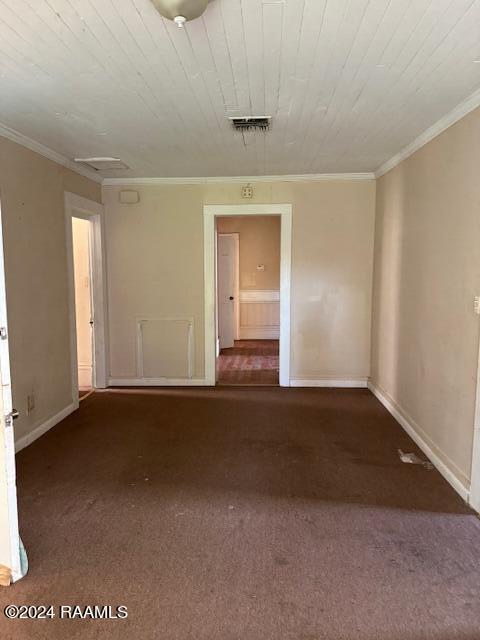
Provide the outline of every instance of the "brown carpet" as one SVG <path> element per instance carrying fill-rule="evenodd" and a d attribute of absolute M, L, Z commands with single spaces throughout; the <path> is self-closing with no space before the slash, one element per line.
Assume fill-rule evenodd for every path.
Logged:
<path fill-rule="evenodd" d="M 399 462 L 397 450 L 421 452 L 367 390 L 341 390 L 226 387 L 213 389 L 168 389 L 96 393 L 84 400 L 79 410 L 17 456 L 21 530 L 32 566 L 27 578 L 0 593 L 0 605 L 30 603 L 128 605 L 128 620 L 0 620 L 1 639 L 51 639 L 272 640 L 476 640 L 480 639 L 480 523 L 437 472 Z"/>
<path fill-rule="evenodd" d="M 218 359 L 218 383 L 226 385 L 279 385 L 279 340 L 236 340 L 233 348 L 222 349 Z"/>

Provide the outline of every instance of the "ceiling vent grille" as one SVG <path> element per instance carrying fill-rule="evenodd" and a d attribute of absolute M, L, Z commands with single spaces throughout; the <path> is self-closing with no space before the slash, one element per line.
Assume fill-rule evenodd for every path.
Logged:
<path fill-rule="evenodd" d="M 130 168 L 123 162 L 119 158 L 109 157 L 91 157 L 89 158 L 75 158 L 74 161 L 75 163 L 82 164 L 96 171 L 126 170 Z"/>
<path fill-rule="evenodd" d="M 258 130 L 265 131 L 270 128 L 271 120 L 271 116 L 259 116 L 255 117 L 232 117 L 228 119 L 230 119 L 235 130 L 243 131 L 247 131 Z"/>

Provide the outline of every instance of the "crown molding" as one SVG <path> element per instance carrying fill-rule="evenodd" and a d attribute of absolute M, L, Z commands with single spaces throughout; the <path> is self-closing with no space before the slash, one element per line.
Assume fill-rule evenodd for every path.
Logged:
<path fill-rule="evenodd" d="M 59 153 L 7 126 L 0 123 L 0 136 L 8 139 L 56 163 L 69 169 L 74 172 L 101 184 L 103 180 L 102 176 L 92 171 L 85 167 L 80 166 L 76 164 L 71 160 Z"/>
<path fill-rule="evenodd" d="M 102 181 L 104 186 L 112 186 L 183 185 L 229 184 L 261 183 L 282 182 L 310 182 L 333 181 L 374 180 L 376 175 L 372 172 L 364 173 L 343 173 L 321 174 L 287 175 L 253 176 L 230 176 L 208 177 L 142 178 L 106 178 Z"/>
<path fill-rule="evenodd" d="M 80 166 L 61 154 L 7 126 L 0 123 L 0 135 L 79 174 L 105 186 L 192 185 L 288 182 L 356 181 L 377 179 L 401 163 L 469 113 L 480 106 L 480 88 L 422 133 L 408 145 L 372 172 L 346 173 L 304 174 L 253 176 L 182 177 L 105 178 L 85 167 Z"/>
<path fill-rule="evenodd" d="M 431 141 L 451 126 L 460 120 L 473 110 L 480 106 L 480 90 L 478 90 L 471 95 L 421 134 L 412 142 L 383 164 L 374 172 L 375 178 L 379 178 L 402 162 Z"/>
<path fill-rule="evenodd" d="M 0 123 L 0 135 L 44 157 L 79 174 L 105 186 L 150 185 L 190 185 L 223 184 L 266 183 L 277 182 L 306 182 L 375 180 L 375 172 L 345 173 L 308 174 L 278 175 L 254 176 L 185 177 L 104 178 L 99 174 L 77 164 L 61 154 L 7 126 Z"/>

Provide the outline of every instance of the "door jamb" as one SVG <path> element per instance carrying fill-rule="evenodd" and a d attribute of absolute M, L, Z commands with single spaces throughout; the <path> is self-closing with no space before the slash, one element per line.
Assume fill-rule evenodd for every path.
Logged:
<path fill-rule="evenodd" d="M 205 306 L 205 381 L 207 385 L 215 386 L 216 356 L 216 342 L 215 257 L 215 217 L 254 215 L 258 216 L 271 215 L 280 216 L 281 220 L 280 292 L 280 366 L 279 385 L 286 387 L 290 386 L 290 327 L 291 255 L 292 223 L 292 204 L 251 204 L 249 205 L 204 205 L 204 284 Z"/>
<path fill-rule="evenodd" d="M 103 205 L 69 192 L 65 192 L 65 212 L 69 297 L 71 361 L 72 399 L 74 406 L 79 407 L 78 388 L 77 337 L 76 328 L 75 295 L 72 226 L 72 217 L 84 219 L 91 222 L 90 248 L 91 266 L 91 289 L 93 326 L 93 343 L 94 353 L 92 370 L 93 388 L 106 388 L 108 379 L 107 367 L 108 359 L 108 330 L 105 243 Z"/>

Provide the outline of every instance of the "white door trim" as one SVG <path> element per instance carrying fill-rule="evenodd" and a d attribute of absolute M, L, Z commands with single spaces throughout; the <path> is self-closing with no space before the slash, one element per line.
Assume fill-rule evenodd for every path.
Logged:
<path fill-rule="evenodd" d="M 92 296 L 93 336 L 94 351 L 93 358 L 93 387 L 98 388 L 106 388 L 108 384 L 108 332 L 106 266 L 104 236 L 104 225 L 103 206 L 98 203 L 65 191 L 65 217 L 69 295 L 72 396 L 73 404 L 78 407 L 78 376 L 75 296 L 72 227 L 72 218 L 75 217 L 88 220 L 92 223 L 90 248 L 91 254 Z"/>
<path fill-rule="evenodd" d="M 252 215 L 254 216 L 277 215 L 281 217 L 280 293 L 280 386 L 290 386 L 290 305 L 291 271 L 292 204 L 249 204 L 247 205 L 204 205 L 204 283 L 205 305 L 205 376 L 207 385 L 215 385 L 216 353 L 215 318 L 216 309 L 215 294 L 215 217 Z"/>

